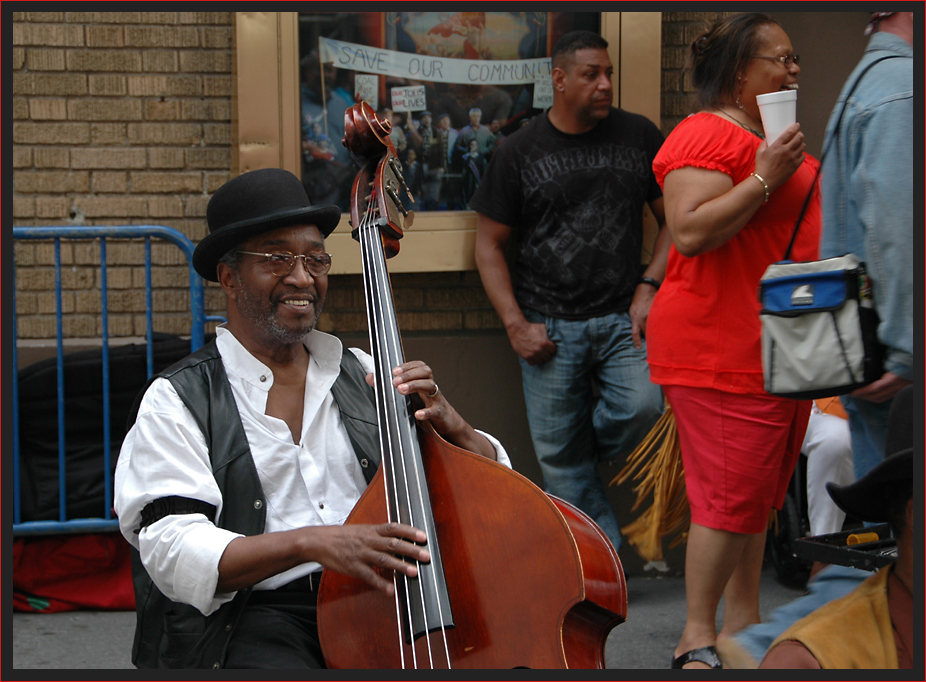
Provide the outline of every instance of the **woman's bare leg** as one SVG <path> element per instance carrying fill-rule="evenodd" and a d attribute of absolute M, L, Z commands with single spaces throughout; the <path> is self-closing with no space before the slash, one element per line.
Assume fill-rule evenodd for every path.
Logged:
<path fill-rule="evenodd" d="M 724 617 L 722 630 L 718 637 L 720 639 L 731 636 L 748 626 L 760 622 L 759 607 L 759 595 L 761 579 L 761 573 L 764 556 L 766 533 L 764 532 L 745 536 L 747 540 L 741 557 L 724 591 Z"/>
<path fill-rule="evenodd" d="M 685 563 L 685 575 L 687 616 L 685 628 L 675 652 L 676 657 L 694 649 L 716 644 L 716 616 L 720 600 L 742 557 L 751 536 L 714 529 L 692 523 L 690 528 Z M 705 664 L 694 662 L 687 667 L 710 667 Z"/>

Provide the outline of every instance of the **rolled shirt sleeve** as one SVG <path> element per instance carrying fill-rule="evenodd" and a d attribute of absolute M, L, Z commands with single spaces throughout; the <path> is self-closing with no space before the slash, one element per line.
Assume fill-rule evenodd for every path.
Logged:
<path fill-rule="evenodd" d="M 116 467 L 114 504 L 123 536 L 139 550 L 142 563 L 159 590 L 170 599 L 190 604 L 207 615 L 234 597 L 234 593 L 217 595 L 218 564 L 227 544 L 240 535 L 220 528 L 202 514 L 171 514 L 140 530 L 142 510 L 153 501 L 172 496 L 191 498 L 215 506 L 217 515 L 222 511 L 222 498 L 212 472 L 206 443 L 199 428 L 168 380 L 157 379 L 145 394 L 135 423 L 125 438 Z"/>

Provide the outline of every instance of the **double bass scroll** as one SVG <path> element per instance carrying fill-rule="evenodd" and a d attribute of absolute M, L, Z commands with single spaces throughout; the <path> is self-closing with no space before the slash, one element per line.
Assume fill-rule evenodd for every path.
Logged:
<path fill-rule="evenodd" d="M 407 210 L 401 202 L 401 192 L 414 200 L 402 176 L 401 166 L 389 137 L 391 122 L 379 119 L 366 103 L 349 108 L 345 113 L 345 138 L 341 141 L 361 168 L 353 183 L 350 221 L 354 238 L 360 240 L 359 233 L 365 220 L 378 227 L 382 234 L 384 251 L 387 258 L 395 256 L 399 250 L 399 240 L 404 234 L 404 227 L 413 223 L 414 213 Z"/>

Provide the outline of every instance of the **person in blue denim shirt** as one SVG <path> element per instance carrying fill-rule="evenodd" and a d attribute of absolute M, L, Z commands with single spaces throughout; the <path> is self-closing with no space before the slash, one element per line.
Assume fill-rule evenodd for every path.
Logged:
<path fill-rule="evenodd" d="M 874 66 L 863 77 L 847 105 L 840 128 L 823 162 L 822 181 L 823 232 L 820 255 L 824 258 L 853 253 L 865 262 L 873 284 L 875 303 L 881 320 L 877 335 L 886 348 L 884 376 L 842 399 L 849 417 L 856 478 L 862 477 L 883 459 L 888 414 L 894 394 L 914 380 L 912 299 L 913 293 L 913 142 L 914 120 L 913 87 L 913 12 L 875 13 L 869 30 L 875 29 L 864 55 L 846 84 L 853 84 L 859 71 L 878 58 L 891 57 Z M 836 120 L 845 98 L 845 88 L 828 123 L 825 145 L 833 138 Z"/>

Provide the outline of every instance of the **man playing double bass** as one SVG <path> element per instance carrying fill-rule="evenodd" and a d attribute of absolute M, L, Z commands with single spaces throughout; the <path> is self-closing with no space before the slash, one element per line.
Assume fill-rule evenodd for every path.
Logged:
<path fill-rule="evenodd" d="M 124 441 L 115 473 L 115 507 L 123 534 L 138 552 L 134 575 L 138 617 L 132 660 L 137 667 L 324 668 L 316 624 L 316 599 L 322 567 L 363 580 L 387 594 L 393 594 L 392 571 L 416 576 L 415 562 L 429 562 L 425 533 L 406 524 L 343 525 L 373 475 L 380 458 L 370 356 L 356 348 L 345 352 L 339 340 L 314 329 L 325 300 L 330 259 L 323 242 L 339 222 L 337 206 L 312 206 L 299 179 L 285 170 L 264 168 L 233 178 L 214 193 L 207 210 L 209 233 L 194 250 L 193 267 L 207 280 L 219 282 L 226 296 L 228 322 L 218 327 L 216 339 L 154 378 L 136 404 L 134 422 Z M 414 418 L 429 422 L 448 442 L 511 467 L 506 451 L 495 439 L 472 428 L 447 401 L 425 363 L 411 360 L 393 370 L 393 384 L 401 395 L 417 394 L 423 403 Z"/>

